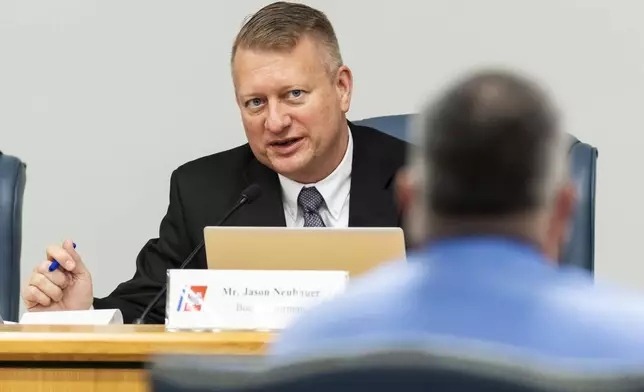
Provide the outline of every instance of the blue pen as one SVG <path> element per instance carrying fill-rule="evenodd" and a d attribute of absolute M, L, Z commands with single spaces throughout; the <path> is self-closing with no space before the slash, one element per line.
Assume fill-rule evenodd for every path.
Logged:
<path fill-rule="evenodd" d="M 58 268 L 60 264 L 59 263 L 56 259 L 53 259 L 53 260 L 49 267 L 49 272 L 52 272 Z M 73 242 L 73 246 L 74 250 L 76 248 L 76 244 L 74 243 Z"/>

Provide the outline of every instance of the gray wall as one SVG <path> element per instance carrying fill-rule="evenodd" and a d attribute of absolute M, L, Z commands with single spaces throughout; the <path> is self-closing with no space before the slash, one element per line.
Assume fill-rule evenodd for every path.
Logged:
<path fill-rule="evenodd" d="M 170 172 L 187 160 L 235 146 L 245 141 L 234 99 L 229 68 L 229 47 L 244 17 L 267 2 L 262 1 L 0 0 L 0 147 L 7 153 L 18 155 L 29 164 L 24 218 L 23 279 L 44 256 L 45 245 L 72 237 L 94 275 L 96 295 L 105 295 L 134 272 L 134 259 L 147 238 L 154 237 L 166 208 Z M 640 261 L 640 226 L 644 188 L 637 179 L 635 167 L 644 167 L 640 136 L 644 126 L 640 98 L 644 87 L 644 28 L 641 23 L 644 7 L 638 0 L 491 0 L 373 1 L 320 0 L 307 2 L 327 12 L 339 34 L 345 62 L 355 71 L 355 93 L 350 118 L 413 111 L 451 76 L 477 65 L 501 65 L 520 68 L 547 82 L 565 111 L 569 132 L 599 147 L 597 226 L 597 278 L 644 289 L 644 267 Z"/>

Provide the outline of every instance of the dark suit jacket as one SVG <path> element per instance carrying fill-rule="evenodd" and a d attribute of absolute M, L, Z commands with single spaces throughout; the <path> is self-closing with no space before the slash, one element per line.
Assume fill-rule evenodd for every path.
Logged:
<path fill-rule="evenodd" d="M 183 165 L 172 173 L 170 184 L 170 198 L 168 210 L 160 225 L 159 238 L 148 241 L 137 257 L 135 274 L 132 279 L 119 285 L 107 298 L 94 298 L 95 309 L 117 308 L 121 310 L 126 323 L 133 322 L 166 282 L 166 269 L 177 269 L 182 262 L 203 239 L 203 227 L 217 223 L 237 201 L 242 191 L 251 184 L 256 183 L 261 187 L 262 193 L 258 199 L 235 212 L 226 222 L 226 226 L 286 226 L 280 184 L 276 173 L 259 162 L 254 156 L 248 144 L 236 148 L 201 158 Z M 359 126 L 349 123 L 354 143 L 349 212 L 349 227 L 401 227 L 401 215 L 394 198 L 394 176 L 405 162 L 407 143 L 371 128 Z M 147 318 L 148 322 L 165 323 L 165 297 L 161 298 Z M 195 269 L 206 268 L 205 252 L 201 251 L 192 261 L 189 267 Z"/>

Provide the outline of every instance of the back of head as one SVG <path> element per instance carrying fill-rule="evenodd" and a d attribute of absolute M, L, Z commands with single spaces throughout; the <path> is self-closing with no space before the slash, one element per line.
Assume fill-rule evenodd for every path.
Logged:
<path fill-rule="evenodd" d="M 422 172 L 422 197 L 431 235 L 500 233 L 505 234 L 530 235 L 532 219 L 554 205 L 557 193 L 565 183 L 567 172 L 565 138 L 558 125 L 557 115 L 545 93 L 532 82 L 516 74 L 500 71 L 486 71 L 469 76 L 449 88 L 439 99 L 424 110 L 417 132 L 421 139 L 417 162 Z"/>

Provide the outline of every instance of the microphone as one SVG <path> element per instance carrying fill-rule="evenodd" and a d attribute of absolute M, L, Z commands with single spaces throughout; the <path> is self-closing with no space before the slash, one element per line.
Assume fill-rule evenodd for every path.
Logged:
<path fill-rule="evenodd" d="M 237 202 L 219 222 L 214 226 L 220 226 L 238 209 L 245 204 L 250 204 L 261 195 L 261 188 L 256 184 L 252 184 L 241 192 L 240 198 Z M 167 290 L 167 282 L 145 309 L 139 318 L 135 319 L 133 324 L 145 324 L 145 318 Z M 179 269 L 184 269 L 196 255 L 205 245 L 203 238 L 200 243 L 186 258 L 179 267 Z"/>

